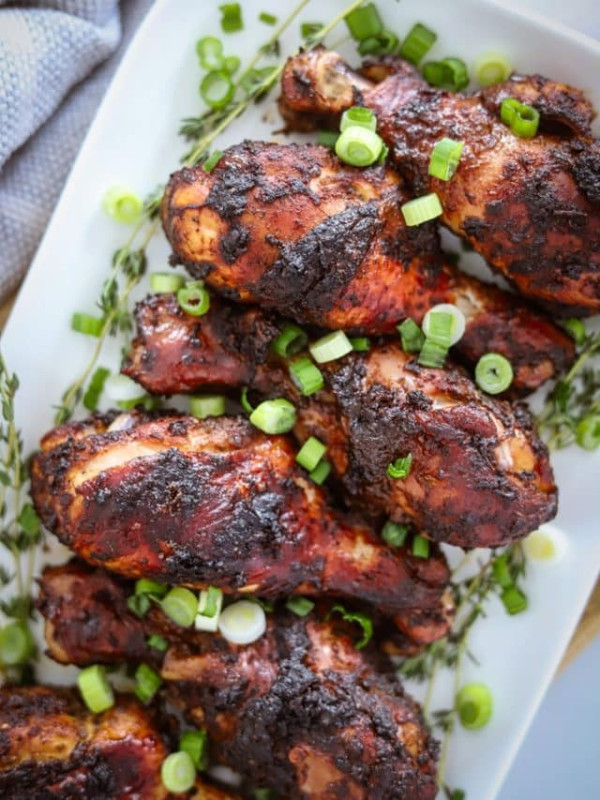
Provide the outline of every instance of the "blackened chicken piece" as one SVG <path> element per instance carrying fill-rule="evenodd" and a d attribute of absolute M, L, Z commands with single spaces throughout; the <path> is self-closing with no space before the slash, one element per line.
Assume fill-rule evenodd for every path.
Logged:
<path fill-rule="evenodd" d="M 367 68 L 365 75 L 354 75 L 338 54 L 318 49 L 289 58 L 283 74 L 280 107 L 290 127 L 306 126 L 335 118 L 350 105 L 365 105 L 377 114 L 378 131 L 391 150 L 393 161 L 418 196 L 434 190 L 443 202 L 443 224 L 462 237 L 524 295 L 569 315 L 600 312 L 600 144 L 592 135 L 590 125 L 594 110 L 578 89 L 537 76 L 512 76 L 508 81 L 468 96 L 430 88 L 410 65 L 394 60 Z M 540 130 L 534 138 L 519 138 L 500 119 L 500 104 L 508 96 L 535 107 L 541 114 Z M 433 146 L 445 136 L 465 143 L 460 164 L 454 178 L 445 182 L 427 174 Z M 369 85 L 367 76 L 383 81 Z"/>
<path fill-rule="evenodd" d="M 0 688 L 0 796 L 5 800 L 80 800 L 173 800 L 178 797 L 194 800 L 234 800 L 234 794 L 216 789 L 199 778 L 195 788 L 184 794 L 172 795 L 163 786 L 160 773 L 162 763 L 169 752 L 166 739 L 152 713 L 130 698 L 120 697 L 113 708 L 99 715 L 90 713 L 73 690 L 38 686 L 26 688 Z"/>
<path fill-rule="evenodd" d="M 325 390 L 304 398 L 289 379 L 286 365 L 272 354 L 261 334 L 257 336 L 254 355 L 246 345 L 243 353 L 235 351 L 235 331 L 247 314 L 256 322 L 258 311 L 235 312 L 224 303 L 214 304 L 210 313 L 198 319 L 182 312 L 173 296 L 162 295 L 143 302 L 137 308 L 138 334 L 124 370 L 150 392 L 169 394 L 212 388 L 250 385 L 264 396 L 285 396 L 297 405 L 298 417 L 295 433 L 301 442 L 311 435 L 323 441 L 349 502 L 362 507 L 379 509 L 398 522 L 409 522 L 431 539 L 465 547 L 500 546 L 522 537 L 556 515 L 557 495 L 547 450 L 536 433 L 528 409 L 483 395 L 459 368 L 429 369 L 420 366 L 398 346 L 390 343 L 372 347 L 368 353 L 355 353 L 321 366 L 326 382 Z M 391 462 L 412 454 L 411 473 L 404 479 L 393 479 L 386 473 Z"/>
<path fill-rule="evenodd" d="M 335 513 L 327 504 L 324 492 L 295 464 L 295 450 L 286 438 L 263 435 L 242 418 L 228 417 L 201 421 L 190 417 L 165 416 L 154 418 L 135 413 L 61 426 L 48 433 L 32 465 L 32 497 L 44 524 L 81 558 L 131 578 L 150 577 L 167 583 L 202 588 L 214 584 L 228 593 L 255 593 L 268 598 L 286 597 L 296 592 L 313 596 L 327 595 L 361 601 L 389 616 L 404 630 L 415 608 L 440 609 L 450 574 L 444 557 L 436 548 L 427 560 L 413 556 L 409 547 L 391 549 L 367 526 Z"/>
<path fill-rule="evenodd" d="M 428 309 L 438 303 L 455 303 L 463 312 L 467 321 L 466 334 L 456 348 L 473 364 L 493 346 L 513 363 L 516 389 L 532 390 L 563 369 L 573 357 L 573 344 L 567 335 L 544 317 L 523 305 L 516 297 L 442 264 L 435 224 L 431 223 L 411 228 L 406 226 L 399 204 L 411 198 L 396 171 L 382 166 L 360 169 L 344 165 L 326 148 L 313 145 L 288 145 L 248 142 L 229 148 L 210 174 L 200 167 L 182 169 L 171 177 L 162 210 L 165 230 L 177 258 L 194 274 L 228 297 L 276 311 L 302 323 L 371 334 L 395 332 L 395 326 L 408 316 L 420 324 Z"/>
<path fill-rule="evenodd" d="M 428 734 L 418 705 L 404 692 L 387 659 L 371 647 L 357 651 L 349 624 L 335 618 L 325 622 L 313 612 L 303 619 L 280 609 L 269 615 L 266 634 L 251 645 L 241 647 L 229 643 L 218 634 L 158 628 L 171 644 L 164 655 L 156 651 L 152 662 L 161 673 L 167 698 L 181 709 L 191 724 L 208 730 L 213 758 L 241 772 L 251 787 L 271 788 L 287 800 L 306 798 L 333 800 L 343 796 L 360 800 L 432 800 L 436 795 L 436 744 Z M 92 583 L 101 602 L 90 596 L 89 569 L 73 564 L 65 568 L 47 568 L 41 580 L 40 610 L 53 621 L 46 629 L 49 654 L 62 663 L 86 664 L 149 660 L 144 649 L 133 650 L 128 644 L 131 628 L 123 619 L 123 629 L 120 633 L 118 609 L 101 592 L 101 577 L 94 578 Z M 135 623 L 147 630 L 160 612 L 152 609 L 147 619 Z M 112 644 L 106 646 L 104 630 L 111 630 Z M 86 603 L 87 617 L 76 606 Z M 116 581 L 104 572 L 104 582 Z"/>

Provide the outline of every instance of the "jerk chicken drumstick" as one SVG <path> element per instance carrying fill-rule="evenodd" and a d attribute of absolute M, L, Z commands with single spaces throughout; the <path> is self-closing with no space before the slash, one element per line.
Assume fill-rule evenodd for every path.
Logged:
<path fill-rule="evenodd" d="M 342 164 L 327 148 L 314 145 L 283 145 L 250 141 L 228 149 L 210 173 L 199 167 L 181 169 L 170 178 L 162 209 L 164 228 L 176 256 L 194 276 L 201 277 L 226 296 L 275 310 L 302 323 L 371 334 L 395 332 L 395 326 L 408 316 L 420 324 L 426 311 L 437 303 L 454 303 L 466 316 L 466 333 L 456 347 L 472 364 L 492 348 L 510 360 L 515 373 L 514 389 L 531 390 L 562 370 L 573 357 L 573 344 L 565 333 L 511 295 L 442 264 L 435 224 L 406 227 L 399 204 L 411 198 L 396 171 L 382 166 L 359 169 Z"/>
<path fill-rule="evenodd" d="M 379 133 L 389 147 L 396 166 L 419 196 L 435 190 L 443 204 L 443 224 L 462 237 L 523 294 L 571 315 L 600 312 L 600 144 L 592 136 L 590 124 L 595 112 L 580 90 L 536 76 L 512 76 L 507 82 L 467 95 L 430 88 L 413 67 L 395 58 L 366 67 L 364 76 L 354 73 L 337 53 L 317 49 L 289 58 L 283 74 L 280 107 L 290 129 L 303 129 L 327 121 L 334 123 L 344 109 L 354 105 L 365 105 L 377 115 Z M 509 96 L 540 110 L 540 129 L 534 138 L 519 138 L 500 120 L 500 104 Z M 445 136 L 465 143 L 458 170 L 450 181 L 442 181 L 427 174 L 433 145 Z"/>
<path fill-rule="evenodd" d="M 240 647 L 229 643 L 219 635 L 181 630 L 174 642 L 168 629 L 162 633 L 171 644 L 159 669 L 164 682 L 168 699 L 181 709 L 191 723 L 208 729 L 214 758 L 241 772 L 253 786 L 272 788 L 287 800 L 310 797 L 331 800 L 344 796 L 354 800 L 433 799 L 437 794 L 436 767 L 437 745 L 428 734 L 417 704 L 404 693 L 387 660 L 374 651 L 356 651 L 345 622 L 319 622 L 313 614 L 302 619 L 286 611 L 269 614 L 266 634 L 251 645 Z M 89 569 L 75 565 L 46 569 L 42 577 L 40 607 L 47 620 L 46 632 L 50 655 L 62 663 L 121 663 L 133 658 L 130 645 L 121 650 L 119 644 L 131 641 L 131 626 L 144 624 L 128 612 L 120 614 L 112 599 L 121 591 L 121 608 L 125 602 L 124 592 L 116 578 L 98 571 L 90 589 Z M 148 616 L 161 613 L 152 609 Z"/>
<path fill-rule="evenodd" d="M 37 686 L 29 688 L 0 688 L 0 796 L 5 800 L 53 800 L 161 800 L 234 800 L 238 795 L 212 787 L 199 777 L 195 788 L 184 794 L 173 795 L 164 788 L 161 779 L 161 764 L 168 754 L 165 738 L 152 714 L 131 698 L 118 698 L 116 706 L 100 715 L 91 715 L 73 690 Z"/>
<path fill-rule="evenodd" d="M 87 423 L 72 423 L 57 427 L 46 436 L 32 466 L 32 498 L 44 524 L 81 558 L 128 577 L 156 579 L 165 583 L 200 588 L 215 585 L 227 593 L 255 593 L 266 598 L 286 597 L 296 592 L 313 596 L 329 595 L 359 600 L 392 617 L 400 629 L 411 635 L 414 609 L 429 609 L 443 613 L 442 595 L 450 579 L 445 557 L 436 549 L 428 559 L 418 559 L 408 548 L 390 549 L 370 528 L 335 514 L 327 505 L 323 491 L 295 464 L 295 451 L 285 438 L 264 436 L 243 419 L 234 417 L 203 420 L 178 416 L 151 417 L 134 413 L 91 418 Z M 443 635 L 448 627 L 435 622 L 432 628 L 433 639 Z"/>
<path fill-rule="evenodd" d="M 242 310 L 214 298 L 208 314 L 197 318 L 182 311 L 174 295 L 158 295 L 137 305 L 138 335 L 123 370 L 152 393 L 171 394 L 209 388 L 251 386 L 264 395 L 288 397 L 299 411 L 295 431 L 302 442 L 312 434 L 328 446 L 328 456 L 350 502 L 384 512 L 397 522 L 411 522 L 425 537 L 465 547 L 499 546 L 526 535 L 556 514 L 557 494 L 546 449 L 536 433 L 528 410 L 485 396 L 457 367 L 441 370 L 422 368 L 397 345 L 389 343 L 321 365 L 327 388 L 304 398 L 289 378 L 285 364 L 268 348 L 278 329 L 257 309 Z M 397 481 L 387 475 L 388 465 L 410 453 L 413 459 L 409 476 Z"/>

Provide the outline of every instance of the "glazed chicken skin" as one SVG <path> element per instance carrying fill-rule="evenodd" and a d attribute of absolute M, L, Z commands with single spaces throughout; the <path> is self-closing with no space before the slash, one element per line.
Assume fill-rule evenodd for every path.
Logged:
<path fill-rule="evenodd" d="M 465 335 L 456 348 L 473 364 L 492 346 L 510 360 L 516 373 L 515 388 L 530 391 L 563 369 L 573 357 L 573 344 L 567 335 L 542 316 L 523 305 L 516 297 L 442 264 L 434 223 L 407 228 L 399 205 L 410 197 L 396 171 L 382 166 L 360 169 L 344 165 L 325 147 L 246 142 L 228 149 L 210 174 L 200 166 L 175 173 L 168 184 L 162 210 L 165 231 L 176 256 L 195 277 L 204 278 L 216 290 L 239 301 L 255 303 L 304 323 L 368 334 L 389 333 L 407 316 L 420 323 L 428 309 L 438 303 L 453 303 L 463 311 L 467 322 Z"/>
<path fill-rule="evenodd" d="M 465 239 L 522 294 L 569 315 L 600 312 L 600 144 L 592 136 L 590 124 L 595 112 L 580 90 L 536 76 L 512 76 L 508 81 L 468 96 L 430 88 L 412 66 L 393 58 L 367 67 L 363 76 L 352 72 L 338 54 L 318 49 L 289 58 L 283 74 L 280 107 L 289 127 L 303 129 L 324 121 L 333 122 L 345 108 L 361 104 L 376 112 L 379 133 L 389 147 L 396 166 L 419 196 L 435 190 L 443 204 L 443 224 Z M 500 120 L 500 104 L 508 96 L 535 107 L 541 114 L 540 129 L 534 138 L 519 138 Z M 442 181 L 427 174 L 433 145 L 445 136 L 465 143 L 457 172 L 450 181 Z"/>
<path fill-rule="evenodd" d="M 165 736 L 160 731 L 153 714 L 131 698 L 120 697 L 113 708 L 99 715 L 90 713 L 73 690 L 38 686 L 25 688 L 0 688 L 0 796 L 5 800 L 81 800 L 173 800 L 177 797 L 189 800 L 235 800 L 236 795 L 218 789 L 199 779 L 195 788 L 184 794 L 173 795 L 164 788 L 160 774 L 161 764 L 169 753 Z"/>
<path fill-rule="evenodd" d="M 281 609 L 269 614 L 266 635 L 244 648 L 229 643 L 219 635 L 181 630 L 176 640 L 163 631 L 170 644 L 166 653 L 153 656 L 153 662 L 162 675 L 167 699 L 180 708 L 190 723 L 208 730 L 213 758 L 241 772 L 252 787 L 271 788 L 287 800 L 306 798 L 333 800 L 343 796 L 360 800 L 433 800 L 437 791 L 435 776 L 437 745 L 428 734 L 417 704 L 404 693 L 388 661 L 374 650 L 356 650 L 347 623 L 334 619 L 320 622 L 313 613 L 303 619 Z M 77 565 L 71 565 L 72 590 L 63 567 L 46 569 L 41 581 L 41 611 L 62 623 L 47 627 L 49 654 L 63 663 L 120 663 L 131 659 L 132 648 L 118 644 L 130 641 L 128 629 L 118 634 L 119 621 L 111 604 L 90 604 L 86 621 L 76 607 L 81 601 L 81 580 L 76 579 Z M 105 581 L 115 580 L 105 573 Z"/>
<path fill-rule="evenodd" d="M 529 412 L 523 406 L 514 406 L 482 394 L 458 367 L 441 370 L 422 368 L 396 344 L 388 343 L 372 347 L 368 353 L 354 353 L 320 366 L 326 382 L 325 390 L 304 398 L 291 382 L 286 365 L 271 352 L 263 337 L 274 332 L 256 309 L 236 313 L 225 302 L 215 303 L 202 318 L 186 315 L 173 296 L 159 295 L 140 303 L 135 311 L 139 330 L 123 371 L 153 393 L 172 394 L 203 389 L 251 386 L 264 397 L 287 396 L 297 407 L 296 435 L 300 442 L 313 435 L 327 445 L 327 456 L 342 484 L 348 503 L 384 512 L 396 522 L 411 522 L 419 532 L 431 539 L 465 547 L 495 547 L 519 539 L 556 515 L 557 494 L 546 448 L 537 435 Z M 387 475 L 388 465 L 410 453 L 413 459 L 409 477 L 395 480 Z M 254 323 L 257 332 L 241 353 L 235 350 L 240 331 Z"/>
<path fill-rule="evenodd" d="M 212 585 L 234 594 L 254 593 L 267 598 L 289 597 L 293 592 L 314 596 L 328 595 L 362 601 L 392 618 L 402 631 L 412 626 L 413 609 L 441 609 L 450 574 L 444 556 L 436 549 L 427 560 L 413 556 L 409 547 L 391 549 L 367 526 L 336 514 L 327 504 L 324 493 L 295 463 L 295 450 L 285 437 L 267 437 L 241 418 L 227 417 L 204 420 L 178 416 L 151 417 L 134 413 L 63 425 L 50 432 L 42 442 L 42 450 L 33 460 L 31 494 L 44 525 L 84 560 L 131 578 L 152 578 L 166 583 L 201 588 Z M 436 626 L 436 636 L 445 634 L 445 627 Z"/>

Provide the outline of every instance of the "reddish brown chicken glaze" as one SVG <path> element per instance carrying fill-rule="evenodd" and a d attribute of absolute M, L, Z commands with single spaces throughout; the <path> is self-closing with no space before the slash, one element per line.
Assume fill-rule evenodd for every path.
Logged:
<path fill-rule="evenodd" d="M 193 725 L 208 729 L 213 758 L 239 770 L 253 787 L 270 787 L 288 800 L 310 797 L 335 800 L 342 795 L 360 800 L 403 798 L 427 800 L 435 798 L 437 745 L 428 734 L 417 704 L 404 693 L 388 661 L 373 648 L 356 651 L 348 624 L 337 620 L 319 621 L 314 612 L 302 619 L 281 609 L 268 615 L 267 634 L 245 648 L 230 644 L 220 636 L 160 625 L 158 609 L 151 610 L 146 619 L 133 622 L 124 602 L 123 583 L 103 572 L 72 564 L 66 567 L 46 568 L 41 581 L 40 607 L 47 620 L 46 632 L 50 655 L 63 663 L 85 664 L 148 660 L 160 670 L 168 699 L 179 707 Z M 171 643 L 166 653 L 148 656 L 147 646 L 131 647 L 132 624 L 148 631 L 159 631 Z"/>
<path fill-rule="evenodd" d="M 390 148 L 396 166 L 419 196 L 435 190 L 445 209 L 441 220 L 453 231 L 466 239 L 493 267 L 510 280 L 521 293 L 570 314 L 592 314 L 600 311 L 600 144 L 593 138 L 589 124 L 595 112 L 580 90 L 536 76 L 512 76 L 507 82 L 468 96 L 430 88 L 413 67 L 395 59 L 368 68 L 365 75 L 356 76 L 337 54 L 318 49 L 289 58 L 283 74 L 280 107 L 291 129 L 333 120 L 350 105 L 365 105 L 377 114 L 379 133 Z M 500 119 L 500 104 L 508 95 L 537 108 L 541 115 L 540 131 L 533 139 L 518 138 Z M 448 182 L 427 175 L 432 148 L 444 136 L 465 143 L 457 174 Z M 382 82 L 369 84 L 367 75 Z"/>
<path fill-rule="evenodd" d="M 236 312 L 224 302 L 216 303 L 204 318 L 186 316 L 172 296 L 162 295 L 140 303 L 137 309 L 138 332 L 124 371 L 151 392 L 171 394 L 208 388 L 250 385 L 263 395 L 288 397 L 298 407 L 297 437 L 302 441 L 312 434 L 328 445 L 328 456 L 343 484 L 348 502 L 381 510 L 399 522 L 409 521 L 432 539 L 466 547 L 502 545 L 524 536 L 555 515 L 557 497 L 547 450 L 535 432 L 531 416 L 525 408 L 491 398 L 478 391 L 459 368 L 436 370 L 419 367 L 399 346 L 387 343 L 321 366 L 326 382 L 325 390 L 305 399 L 290 381 L 285 364 L 271 353 L 263 336 L 272 332 L 263 325 L 257 330 L 255 354 L 251 353 L 247 341 L 243 353 L 235 351 L 236 330 L 246 326 L 246 316 L 257 322 L 257 310 Z M 414 458 L 409 478 L 395 481 L 387 476 L 387 465 L 411 452 Z"/>
<path fill-rule="evenodd" d="M 164 733 L 160 730 L 154 715 L 131 698 L 119 697 L 115 707 L 99 715 L 91 714 L 73 690 L 37 686 L 26 688 L 0 688 L 0 796 L 5 800 L 81 800 L 173 800 L 178 797 L 188 800 L 235 800 L 237 795 L 217 789 L 198 777 L 196 788 L 183 794 L 173 795 L 164 788 L 160 774 L 161 765 L 169 751 Z"/>
<path fill-rule="evenodd" d="M 191 272 L 227 296 L 277 311 L 303 323 L 370 334 L 395 332 L 395 326 L 407 316 L 420 323 L 427 309 L 440 302 L 455 303 L 467 319 L 466 334 L 456 348 L 474 364 L 492 345 L 513 363 L 516 389 L 532 390 L 566 366 L 573 356 L 573 344 L 564 332 L 509 294 L 441 264 L 437 233 L 433 223 L 409 229 L 404 222 L 399 203 L 411 198 L 394 169 L 379 167 L 359 169 L 343 165 L 328 149 L 313 145 L 298 146 L 249 142 L 229 148 L 210 174 L 200 167 L 183 169 L 171 176 L 163 205 L 163 223 L 177 259 L 183 261 Z"/>
<path fill-rule="evenodd" d="M 244 419 L 228 417 L 202 421 L 189 417 L 172 416 L 156 418 L 134 413 L 61 426 L 48 434 L 32 464 L 32 497 L 44 524 L 80 557 L 130 578 L 149 577 L 171 584 L 182 584 L 197 588 L 215 585 L 230 593 L 255 593 L 268 598 L 286 597 L 293 593 L 333 596 L 363 601 L 394 619 L 403 631 L 406 611 L 420 607 L 439 610 L 450 575 L 444 556 L 436 549 L 428 559 L 415 558 L 408 547 L 390 550 L 368 526 L 340 516 L 328 507 L 323 491 L 295 464 L 295 452 L 287 438 L 262 435 Z"/>

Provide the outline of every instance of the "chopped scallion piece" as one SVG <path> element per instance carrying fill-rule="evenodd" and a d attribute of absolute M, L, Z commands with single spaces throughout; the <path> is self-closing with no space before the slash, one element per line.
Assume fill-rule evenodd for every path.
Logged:
<path fill-rule="evenodd" d="M 492 85 L 503 82 L 508 79 L 513 70 L 512 64 L 503 53 L 497 52 L 490 52 L 484 54 L 477 58 L 474 64 L 475 76 L 477 81 L 483 88 Z"/>
<path fill-rule="evenodd" d="M 371 345 L 370 340 L 366 337 L 350 337 L 349 340 L 352 345 L 354 351 L 359 352 L 365 352 L 370 350 Z"/>
<path fill-rule="evenodd" d="M 272 346 L 276 353 L 284 358 L 289 358 L 301 352 L 306 346 L 308 342 L 308 336 L 301 328 L 293 323 L 286 323 L 282 328 L 279 336 L 273 341 Z"/>
<path fill-rule="evenodd" d="M 374 113 L 369 109 L 358 106 L 353 106 L 345 111 L 342 115 L 340 123 L 340 131 L 343 132 L 348 128 L 354 126 L 363 127 L 372 131 L 376 131 L 377 119 Z"/>
<path fill-rule="evenodd" d="M 437 34 L 433 31 L 420 23 L 416 23 L 409 32 L 400 49 L 399 54 L 405 59 L 414 65 L 418 65 L 422 59 L 429 51 L 437 39 Z"/>
<path fill-rule="evenodd" d="M 102 203 L 104 211 L 113 219 L 124 224 L 132 224 L 138 219 L 143 207 L 143 202 L 141 198 L 126 187 L 122 186 L 114 186 L 105 193 Z"/>
<path fill-rule="evenodd" d="M 335 604 L 328 613 L 326 619 L 329 620 L 334 613 L 339 613 L 344 621 L 358 624 L 362 630 L 362 636 L 355 646 L 357 650 L 364 648 L 372 638 L 373 632 L 373 625 L 372 621 L 366 614 L 359 612 L 348 611 L 340 604 Z"/>
<path fill-rule="evenodd" d="M 222 15 L 221 22 L 222 31 L 229 33 L 243 29 L 243 21 L 240 3 L 228 3 L 219 6 Z"/>
<path fill-rule="evenodd" d="M 224 60 L 224 69 L 229 75 L 233 75 L 237 72 L 239 68 L 241 63 L 241 59 L 236 56 L 227 56 Z"/>
<path fill-rule="evenodd" d="M 179 750 L 188 754 L 191 758 L 197 771 L 204 771 L 208 765 L 208 736 L 206 730 L 191 730 L 183 733 L 179 742 Z"/>
<path fill-rule="evenodd" d="M 540 117 L 539 113 L 534 107 L 520 103 L 517 99 L 510 97 L 504 99 L 501 104 L 500 113 L 502 122 L 509 126 L 514 134 L 521 138 L 531 138 L 535 136 L 538 129 Z"/>
<path fill-rule="evenodd" d="M 506 391 L 512 383 L 513 377 L 513 370 L 510 362 L 503 355 L 496 353 L 488 353 L 480 358 L 475 368 L 475 381 L 480 388 L 487 393 L 494 395 Z"/>
<path fill-rule="evenodd" d="M 404 545 L 409 531 L 409 526 L 388 520 L 384 525 L 381 532 L 382 539 L 388 544 L 393 547 L 400 547 Z"/>
<path fill-rule="evenodd" d="M 419 354 L 418 361 L 419 365 L 431 368 L 439 368 L 443 367 L 446 358 L 448 354 L 448 348 L 436 341 L 426 338 Z"/>
<path fill-rule="evenodd" d="M 329 148 L 334 149 L 338 138 L 339 138 L 339 132 L 327 131 L 324 130 L 317 133 L 317 143 L 321 145 Z"/>
<path fill-rule="evenodd" d="M 486 685 L 479 683 L 472 683 L 462 687 L 455 697 L 455 707 L 462 725 L 467 729 L 474 730 L 484 727 L 489 721 L 492 715 L 493 705 L 492 695 L 489 689 Z"/>
<path fill-rule="evenodd" d="M 346 335 L 343 331 L 335 331 L 323 337 L 310 345 L 309 350 L 315 361 L 320 364 L 336 360 L 352 352 L 353 348 L 351 343 Z"/>
<path fill-rule="evenodd" d="M 501 600 L 508 614 L 513 615 L 520 613 L 526 610 L 528 606 L 527 598 L 518 587 L 513 585 L 504 589 L 501 595 Z"/>
<path fill-rule="evenodd" d="M 113 691 L 106 677 L 105 667 L 98 665 L 93 665 L 81 670 L 78 676 L 78 686 L 83 700 L 88 709 L 94 713 L 100 713 L 107 710 L 113 706 L 115 701 Z"/>
<path fill-rule="evenodd" d="M 166 616 L 181 627 L 189 627 L 194 623 L 198 607 L 198 598 L 193 592 L 186 588 L 182 587 L 175 587 L 168 592 L 161 602 L 161 607 Z"/>
<path fill-rule="evenodd" d="M 264 12 L 259 13 L 259 20 L 266 24 L 273 26 L 273 25 L 277 24 L 278 18 L 270 13 Z"/>
<path fill-rule="evenodd" d="M 430 545 L 429 541 L 425 538 L 419 535 L 415 535 L 413 539 L 412 546 L 411 550 L 413 555 L 418 558 L 428 558 L 430 550 Z"/>
<path fill-rule="evenodd" d="M 161 652 L 166 652 L 169 646 L 168 642 L 165 638 L 158 634 L 152 634 L 147 640 L 146 642 L 148 646 Z"/>
<path fill-rule="evenodd" d="M 423 70 L 423 76 L 430 85 L 440 88 L 452 91 L 459 91 L 467 86 L 469 82 L 469 78 L 466 66 L 462 60 L 455 58 L 447 58 L 437 62 L 429 62 L 424 65 Z"/>
<path fill-rule="evenodd" d="M 590 451 L 596 450 L 600 445 L 600 413 L 589 413 L 578 422 L 575 431 L 575 436 L 577 444 L 584 449 Z"/>
<path fill-rule="evenodd" d="M 161 768 L 161 778 L 163 785 L 167 791 L 177 794 L 188 792 L 194 785 L 196 781 L 196 769 L 193 760 L 187 752 L 178 751 L 180 752 L 172 753 L 163 761 Z"/>
<path fill-rule="evenodd" d="M 151 604 L 149 595 L 132 595 L 127 598 L 126 603 L 129 610 L 140 619 L 144 617 L 150 608 Z"/>
<path fill-rule="evenodd" d="M 151 701 L 162 684 L 162 680 L 159 674 L 152 668 L 145 664 L 140 664 L 137 669 L 135 675 L 135 679 L 136 683 L 134 691 L 139 700 L 145 704 Z"/>
<path fill-rule="evenodd" d="M 444 303 L 432 307 L 426 314 L 423 321 L 423 332 L 427 338 L 445 346 L 451 346 L 456 344 L 463 336 L 466 328 L 466 320 L 462 311 L 456 306 L 452 304 Z M 448 327 L 448 316 L 450 320 Z"/>
<path fill-rule="evenodd" d="M 218 626 L 220 632 L 227 641 L 237 645 L 247 645 L 259 639 L 266 632 L 266 617 L 264 609 L 257 603 L 246 600 L 241 600 L 227 607 L 220 615 Z"/>
<path fill-rule="evenodd" d="M 253 406 L 250 403 L 248 399 L 248 391 L 249 391 L 248 387 L 243 387 L 240 399 L 240 403 L 245 411 L 249 414 L 254 410 Z"/>
<path fill-rule="evenodd" d="M 344 130 L 337 139 L 335 147 L 336 154 L 343 162 L 355 167 L 365 167 L 374 164 L 378 159 L 384 145 L 382 140 L 377 133 L 364 127 L 353 125 Z"/>
<path fill-rule="evenodd" d="M 396 459 L 393 463 L 389 464 L 387 470 L 387 475 L 393 479 L 405 479 L 411 472 L 413 458 L 411 452 L 407 456 Z"/>
<path fill-rule="evenodd" d="M 195 623 L 196 630 L 212 631 L 213 632 L 218 629 L 218 621 L 221 611 L 223 603 L 223 594 L 222 590 L 211 585 L 207 590 L 201 591 Z"/>
<path fill-rule="evenodd" d="M 302 357 L 290 363 L 289 368 L 290 376 L 294 384 L 301 392 L 305 396 L 309 396 L 322 389 L 324 385 L 324 381 L 322 373 L 312 362 L 308 357 Z"/>
<path fill-rule="evenodd" d="M 286 603 L 286 608 L 295 614 L 300 617 L 305 617 L 313 610 L 315 603 L 307 598 L 300 596 L 291 596 Z"/>
<path fill-rule="evenodd" d="M 160 398 L 147 395 L 142 395 L 135 398 L 127 400 L 118 401 L 117 404 L 121 409 L 128 411 L 140 406 L 147 410 L 153 410 L 161 407 L 161 402 Z"/>
<path fill-rule="evenodd" d="M 193 281 L 188 283 L 177 292 L 177 300 L 179 305 L 184 312 L 193 316 L 200 316 L 206 314 L 210 307 L 210 296 L 207 290 L 205 289 L 202 281 Z"/>
<path fill-rule="evenodd" d="M 573 339 L 577 345 L 581 345 L 585 341 L 587 334 L 584 323 L 580 319 L 574 318 L 570 318 L 562 322 L 563 327 Z"/>
<path fill-rule="evenodd" d="M 223 154 L 221 150 L 216 150 L 206 159 L 202 165 L 202 169 L 206 172 L 209 173 L 216 167 L 220 160 Z"/>
<path fill-rule="evenodd" d="M 223 47 L 222 42 L 218 38 L 211 36 L 206 36 L 197 41 L 196 46 L 196 52 L 202 68 L 207 71 L 220 70 L 224 68 Z"/>
<path fill-rule="evenodd" d="M 309 476 L 313 482 L 314 482 L 318 485 L 322 485 L 325 481 L 329 475 L 332 469 L 331 463 L 325 459 L 322 459 L 317 466 L 317 467 L 310 472 Z"/>
<path fill-rule="evenodd" d="M 443 208 L 438 196 L 435 192 L 416 198 L 403 204 L 401 208 L 407 226 L 414 226 L 419 225 L 436 218 L 443 214 Z"/>
<path fill-rule="evenodd" d="M 388 55 L 396 51 L 399 43 L 398 37 L 390 30 L 384 29 L 381 33 L 376 36 L 371 37 L 361 40 L 358 46 L 358 51 L 360 55 L 376 55 L 381 56 Z"/>
<path fill-rule="evenodd" d="M 153 292 L 160 293 L 175 293 L 185 285 L 185 279 L 181 275 L 170 273 L 160 272 L 156 272 L 150 274 L 150 287 Z"/>
<path fill-rule="evenodd" d="M 234 94 L 234 85 L 229 74 L 224 70 L 214 70 L 205 75 L 200 85 L 200 93 L 203 100 L 213 109 L 221 109 L 228 105 Z"/>
<path fill-rule="evenodd" d="M 154 597 L 152 598 L 160 599 L 166 595 L 168 591 L 168 586 L 160 582 L 143 578 L 137 580 L 135 584 L 135 595 L 148 595 Z"/>
<path fill-rule="evenodd" d="M 408 318 L 396 327 L 400 334 L 402 343 L 403 350 L 407 353 L 419 353 L 425 340 L 425 336 L 417 324 L 412 319 Z"/>
<path fill-rule="evenodd" d="M 492 572 L 495 579 L 502 588 L 508 588 L 513 586 L 514 582 L 509 569 L 507 557 L 504 553 L 495 558 L 492 564 Z"/>
<path fill-rule="evenodd" d="M 190 414 L 199 419 L 205 419 L 209 417 L 218 417 L 225 414 L 225 408 L 226 398 L 221 395 L 207 395 L 200 396 L 190 396 Z"/>
<path fill-rule="evenodd" d="M 366 5 L 358 7 L 345 16 L 345 22 L 353 39 L 357 41 L 361 41 L 365 39 L 378 36 L 383 30 L 383 24 L 377 8 L 374 3 L 367 3 Z"/>
<path fill-rule="evenodd" d="M 310 472 L 315 469 L 323 457 L 326 451 L 326 446 L 316 438 L 311 436 L 304 443 L 297 455 L 296 460 L 299 464 Z"/>
<path fill-rule="evenodd" d="M 105 382 L 105 391 L 107 396 L 114 402 L 133 400 L 139 400 L 140 386 L 126 375 L 120 374 L 109 375 Z"/>
<path fill-rule="evenodd" d="M 264 401 L 257 406 L 250 415 L 249 420 L 255 427 L 268 434 L 280 434 L 288 432 L 294 427 L 296 420 L 296 410 L 293 404 L 282 398 Z"/>
<path fill-rule="evenodd" d="M 25 623 L 18 621 L 14 621 L 7 624 L 0 629 L 0 664 L 7 667 L 23 664 L 27 662 L 34 651 L 34 644 L 33 639 L 28 627 Z"/>
<path fill-rule="evenodd" d="M 90 411 L 96 411 L 98 406 L 99 400 L 103 392 L 105 383 L 110 374 L 109 370 L 103 367 L 99 367 L 95 371 L 87 389 L 83 397 L 83 406 Z"/>
<path fill-rule="evenodd" d="M 428 171 L 429 175 L 444 181 L 450 180 L 453 176 L 459 164 L 463 148 L 463 143 L 446 137 L 444 137 L 435 145 L 431 154 Z"/>
<path fill-rule="evenodd" d="M 104 326 L 104 320 L 81 312 L 76 312 L 72 314 L 71 327 L 73 331 L 87 335 L 93 336 L 97 338 L 101 336 Z"/>
<path fill-rule="evenodd" d="M 301 24 L 301 34 L 302 38 L 306 39 L 318 34 L 320 30 L 324 27 L 323 23 L 317 22 L 305 22 Z"/>

